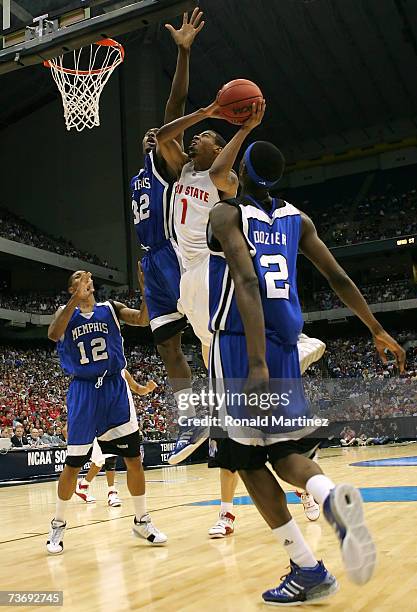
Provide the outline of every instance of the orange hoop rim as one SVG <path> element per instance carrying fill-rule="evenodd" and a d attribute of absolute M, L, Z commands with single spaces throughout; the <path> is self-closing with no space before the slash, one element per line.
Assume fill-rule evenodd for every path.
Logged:
<path fill-rule="evenodd" d="M 78 75 L 91 75 L 102 74 L 110 70 L 114 69 L 116 65 L 124 61 L 125 52 L 123 46 L 118 42 L 113 39 L 107 38 L 98 41 L 92 44 L 100 46 L 106 46 L 113 47 L 119 51 L 119 59 L 111 65 L 104 68 L 99 68 L 91 70 L 77 70 L 63 67 L 59 65 L 51 59 L 43 62 L 44 66 L 51 69 L 54 68 L 60 72 L 67 74 Z"/>

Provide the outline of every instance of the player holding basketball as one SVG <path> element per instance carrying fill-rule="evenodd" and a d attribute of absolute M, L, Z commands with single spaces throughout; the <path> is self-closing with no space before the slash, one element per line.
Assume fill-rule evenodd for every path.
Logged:
<path fill-rule="evenodd" d="M 182 263 L 185 269 L 181 279 L 179 304 L 201 342 L 204 361 L 207 367 L 211 334 L 208 328 L 208 263 L 209 253 L 206 240 L 206 230 L 210 209 L 222 198 L 232 197 L 237 193 L 238 182 L 233 166 L 242 144 L 251 131 L 261 122 L 264 112 L 264 105 L 260 104 L 256 111 L 227 144 L 221 136 L 210 129 L 193 137 L 187 155 L 177 141 L 178 137 L 188 128 L 206 119 L 214 117 L 218 111 L 217 103 L 213 103 L 208 107 L 165 125 L 157 133 L 158 146 L 173 174 L 178 177 L 174 208 L 175 227 Z M 220 537 L 233 532 L 233 499 L 238 480 L 237 475 L 222 469 L 220 473 L 222 503 L 219 520 L 208 532 L 211 537 Z M 176 447 L 168 462 L 172 464 L 179 463 L 192 453 L 207 438 L 207 432 L 202 428 L 181 428 Z M 195 414 L 195 408 L 188 405 L 182 414 L 191 419 Z"/>
<path fill-rule="evenodd" d="M 150 323 L 155 343 L 165 366 L 175 397 L 181 394 L 185 396 L 191 392 L 191 371 L 181 348 L 181 334 L 187 325 L 184 314 L 178 312 L 177 304 L 179 297 L 181 266 L 173 228 L 172 191 L 176 178 L 167 164 L 163 154 L 158 146 L 155 135 L 159 128 L 151 128 L 144 136 L 142 146 L 145 157 L 144 166 L 131 182 L 133 219 L 139 243 L 146 252 L 142 260 L 142 265 L 146 281 L 144 295 L 149 313 Z M 178 47 L 177 64 L 170 95 L 165 110 L 165 123 L 183 115 L 188 91 L 190 50 L 195 38 L 204 26 L 203 13 L 196 7 L 189 20 L 186 12 L 183 16 L 183 22 L 180 30 L 175 30 L 170 24 L 166 25 Z M 182 142 L 182 136 L 179 132 L 177 141 Z"/>
<path fill-rule="evenodd" d="M 381 358 L 386 362 L 385 349 L 394 353 L 400 371 L 404 371 L 405 351 L 384 330 L 372 314 L 362 295 L 319 238 L 311 219 L 287 202 L 270 197 L 268 189 L 281 178 L 284 167 L 284 158 L 276 146 L 266 142 L 256 142 L 246 149 L 239 174 L 242 191 L 241 197 L 218 204 L 211 213 L 208 233 L 211 252 L 210 265 L 210 322 L 213 335 L 210 361 L 210 378 L 220 380 L 247 379 L 245 392 L 269 391 L 269 387 L 284 379 L 291 379 L 297 389 L 300 376 L 297 342 L 303 323 L 297 292 L 296 273 L 297 252 L 299 248 L 321 272 L 340 299 L 360 318 L 370 331 Z M 258 440 L 224 438 L 217 441 L 216 461 L 223 467 L 239 473 L 258 509 L 290 557 L 290 572 L 279 586 L 263 593 L 264 602 L 278 605 L 294 605 L 318 601 L 332 595 L 337 589 L 337 582 L 320 561 L 316 560 L 288 510 L 285 493 L 265 463 L 269 461 L 279 478 L 306 490 L 323 506 L 325 517 L 335 530 L 340 542 L 343 560 L 350 579 L 357 584 L 365 584 L 371 577 L 375 566 L 376 554 L 374 543 L 364 523 L 361 495 L 353 486 L 335 485 L 306 454 L 311 453 L 318 442 L 304 436 L 301 430 L 293 431 L 291 436 L 278 430 L 265 434 L 257 428 Z M 298 402 L 294 405 L 300 415 L 309 413 L 302 389 L 297 392 Z"/>
<path fill-rule="evenodd" d="M 47 551 L 51 554 L 63 553 L 63 537 L 66 526 L 66 514 L 69 502 L 75 490 L 79 471 L 90 456 L 93 442 L 96 437 L 104 454 L 115 454 L 123 457 L 127 468 L 127 485 L 133 501 L 135 513 L 133 528 L 133 533 L 153 544 L 164 544 L 168 538 L 154 526 L 146 509 L 145 482 L 144 472 L 140 457 L 140 442 L 137 418 L 130 390 L 123 372 L 126 366 L 120 322 L 132 325 L 142 325 L 147 318 L 142 311 L 129 308 L 118 302 L 95 303 L 94 287 L 90 272 L 77 271 L 69 278 L 68 289 L 71 296 L 67 304 L 58 310 L 48 329 L 48 337 L 57 343 L 62 369 L 72 378 L 67 396 L 68 419 L 67 454 L 64 469 L 59 478 L 57 504 L 47 542 Z"/>
<path fill-rule="evenodd" d="M 86 475 L 77 484 L 75 494 L 81 498 L 86 503 L 95 503 L 96 498 L 89 493 L 89 487 L 104 465 L 108 488 L 107 502 L 109 507 L 120 507 L 122 504 L 118 491 L 115 485 L 115 475 L 117 459 L 117 455 L 103 454 L 96 438 L 93 443 L 91 458 L 91 465 Z M 141 385 L 136 382 L 126 368 L 123 374 L 132 392 L 141 396 L 147 395 L 156 389 L 157 385 L 153 380 L 149 380 L 146 385 Z"/>
<path fill-rule="evenodd" d="M 208 365 L 208 355 L 211 338 L 209 327 L 208 282 L 208 271 L 209 251 L 207 246 L 206 231 L 210 211 L 220 199 L 236 196 L 238 180 L 233 167 L 241 147 L 251 131 L 261 123 L 265 109 L 265 101 L 253 106 L 251 116 L 227 144 L 216 132 L 209 130 L 193 137 L 187 156 L 176 140 L 186 129 L 206 119 L 213 118 L 222 118 L 217 102 L 162 127 L 157 134 L 158 146 L 172 172 L 179 177 L 175 195 L 174 212 L 176 235 L 185 271 L 181 278 L 179 303 L 201 342 L 205 364 Z M 233 500 L 238 480 L 237 475 L 221 468 L 220 474 L 221 486 L 221 507 L 218 521 L 209 531 L 210 537 L 219 538 L 232 534 L 234 529 Z M 174 451 L 169 458 L 169 464 L 176 464 L 186 459 L 208 437 L 205 428 L 186 428 L 181 432 Z M 312 362 L 320 359 L 325 349 L 324 342 L 306 337 L 300 344 L 300 357 L 306 369 Z M 318 518 L 317 505 L 309 496 L 303 499 L 306 514 Z M 182 413 L 191 419 L 195 415 L 192 406 Z"/>

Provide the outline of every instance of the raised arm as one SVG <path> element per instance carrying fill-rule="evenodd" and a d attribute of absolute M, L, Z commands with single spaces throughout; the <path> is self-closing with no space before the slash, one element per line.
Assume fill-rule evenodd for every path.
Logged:
<path fill-rule="evenodd" d="M 138 260 L 137 265 L 137 274 L 138 282 L 142 298 L 142 301 L 139 310 L 141 314 L 140 321 L 141 321 L 140 326 L 148 326 L 150 322 L 149 315 L 145 298 L 145 278 L 143 270 L 141 264 L 140 260 Z"/>
<path fill-rule="evenodd" d="M 367 303 L 357 286 L 338 263 L 327 247 L 319 237 L 313 222 L 308 216 L 302 213 L 302 231 L 300 241 L 300 248 L 303 253 L 315 266 L 327 280 L 332 289 L 345 305 L 349 307 L 355 315 L 359 317 L 373 335 L 374 342 L 382 361 L 386 363 L 387 359 L 384 350 L 388 349 L 395 357 L 399 369 L 403 373 L 405 366 L 405 351 L 384 329 L 371 312 Z"/>
<path fill-rule="evenodd" d="M 65 333 L 65 331 L 76 307 L 83 301 L 87 300 L 91 294 L 93 285 L 91 277 L 91 273 L 85 272 L 80 276 L 79 283 L 75 292 L 71 296 L 64 308 L 59 308 L 56 312 L 48 328 L 48 338 L 57 343 Z"/>
<path fill-rule="evenodd" d="M 173 39 L 177 46 L 178 50 L 176 70 L 173 79 L 169 98 L 166 105 L 164 123 L 168 123 L 182 116 L 183 116 L 189 87 L 189 63 L 191 47 L 196 36 L 204 26 L 205 21 L 201 21 L 203 14 L 198 8 L 195 8 L 189 20 L 187 12 L 183 14 L 183 20 L 181 28 L 177 30 L 170 24 L 165 25 L 171 34 Z M 177 138 L 178 143 L 182 146 L 182 133 Z"/>
<path fill-rule="evenodd" d="M 258 281 L 247 244 L 240 228 L 240 217 L 237 209 L 226 203 L 220 203 L 210 211 L 210 221 L 212 233 L 220 243 L 226 258 L 234 285 L 237 304 L 245 332 L 249 365 L 249 378 L 259 383 L 269 379 L 269 375 L 266 358 L 265 323 Z"/>
<path fill-rule="evenodd" d="M 162 156 L 170 169 L 175 175 L 179 175 L 183 166 L 188 160 L 188 158 L 177 141 L 186 129 L 200 122 L 209 117 L 208 110 L 204 108 L 195 112 L 170 122 L 159 129 L 156 135 L 157 143 L 157 151 L 158 155 Z"/>
<path fill-rule="evenodd" d="M 140 309 L 133 309 L 126 306 L 125 304 L 115 301 L 113 303 L 115 307 L 118 318 L 123 322 L 131 326 L 137 326 L 146 327 L 149 323 L 149 319 L 145 303 L 143 299 L 142 304 Z"/>
<path fill-rule="evenodd" d="M 236 175 L 233 171 L 233 166 L 239 153 L 241 146 L 251 131 L 261 123 L 265 112 L 266 105 L 265 100 L 252 104 L 252 115 L 242 126 L 220 153 L 215 160 L 209 171 L 210 177 L 217 189 L 222 192 L 224 198 L 235 197 L 238 186 L 238 180 Z M 219 108 L 217 105 L 213 111 L 212 116 L 218 116 Z"/>
<path fill-rule="evenodd" d="M 157 385 L 153 380 L 148 381 L 146 385 L 141 385 L 135 381 L 131 374 L 125 369 L 124 371 L 125 377 L 128 383 L 130 390 L 134 393 L 142 396 L 146 395 L 156 389 Z"/>

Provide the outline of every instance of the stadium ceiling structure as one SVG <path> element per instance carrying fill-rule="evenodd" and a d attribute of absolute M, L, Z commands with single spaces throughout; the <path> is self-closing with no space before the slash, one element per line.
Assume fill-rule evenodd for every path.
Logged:
<path fill-rule="evenodd" d="M 281 146 L 290 160 L 301 159 L 331 151 L 342 151 L 354 146 L 394 141 L 415 134 L 417 122 L 417 2 L 413 0 L 201 0 L 200 5 L 205 13 L 206 26 L 193 49 L 189 101 L 192 109 L 209 103 L 223 83 L 235 78 L 249 78 L 260 86 L 267 100 L 267 113 L 258 137 L 272 140 Z M 49 74 L 37 67 L 20 71 L 2 76 L 0 80 L 0 129 L 55 98 L 56 91 Z M 153 27 L 135 34 L 154 39 L 161 52 L 163 65 L 168 75 L 172 77 L 175 67 L 175 54 L 172 42 L 162 27 Z M 27 13 L 33 12 L 34 3 L 29 0 L 10 0 L 15 5 L 14 22 L 27 19 Z M 47 12 L 52 0 L 36 0 L 37 13 Z M 233 127 L 224 130 L 226 137 L 233 132 Z"/>

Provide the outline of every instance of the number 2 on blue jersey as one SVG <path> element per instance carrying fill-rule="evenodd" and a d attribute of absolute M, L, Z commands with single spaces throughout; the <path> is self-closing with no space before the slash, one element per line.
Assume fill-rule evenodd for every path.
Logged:
<path fill-rule="evenodd" d="M 273 255 L 262 255 L 259 260 L 260 264 L 263 268 L 268 268 L 273 265 L 278 266 L 278 271 L 272 271 L 272 270 L 264 272 L 264 277 L 266 285 L 267 298 L 289 299 L 289 291 L 290 285 L 285 282 L 288 278 L 288 267 L 286 259 L 282 254 L 275 254 Z M 283 282 L 283 286 L 277 287 L 277 281 Z"/>

